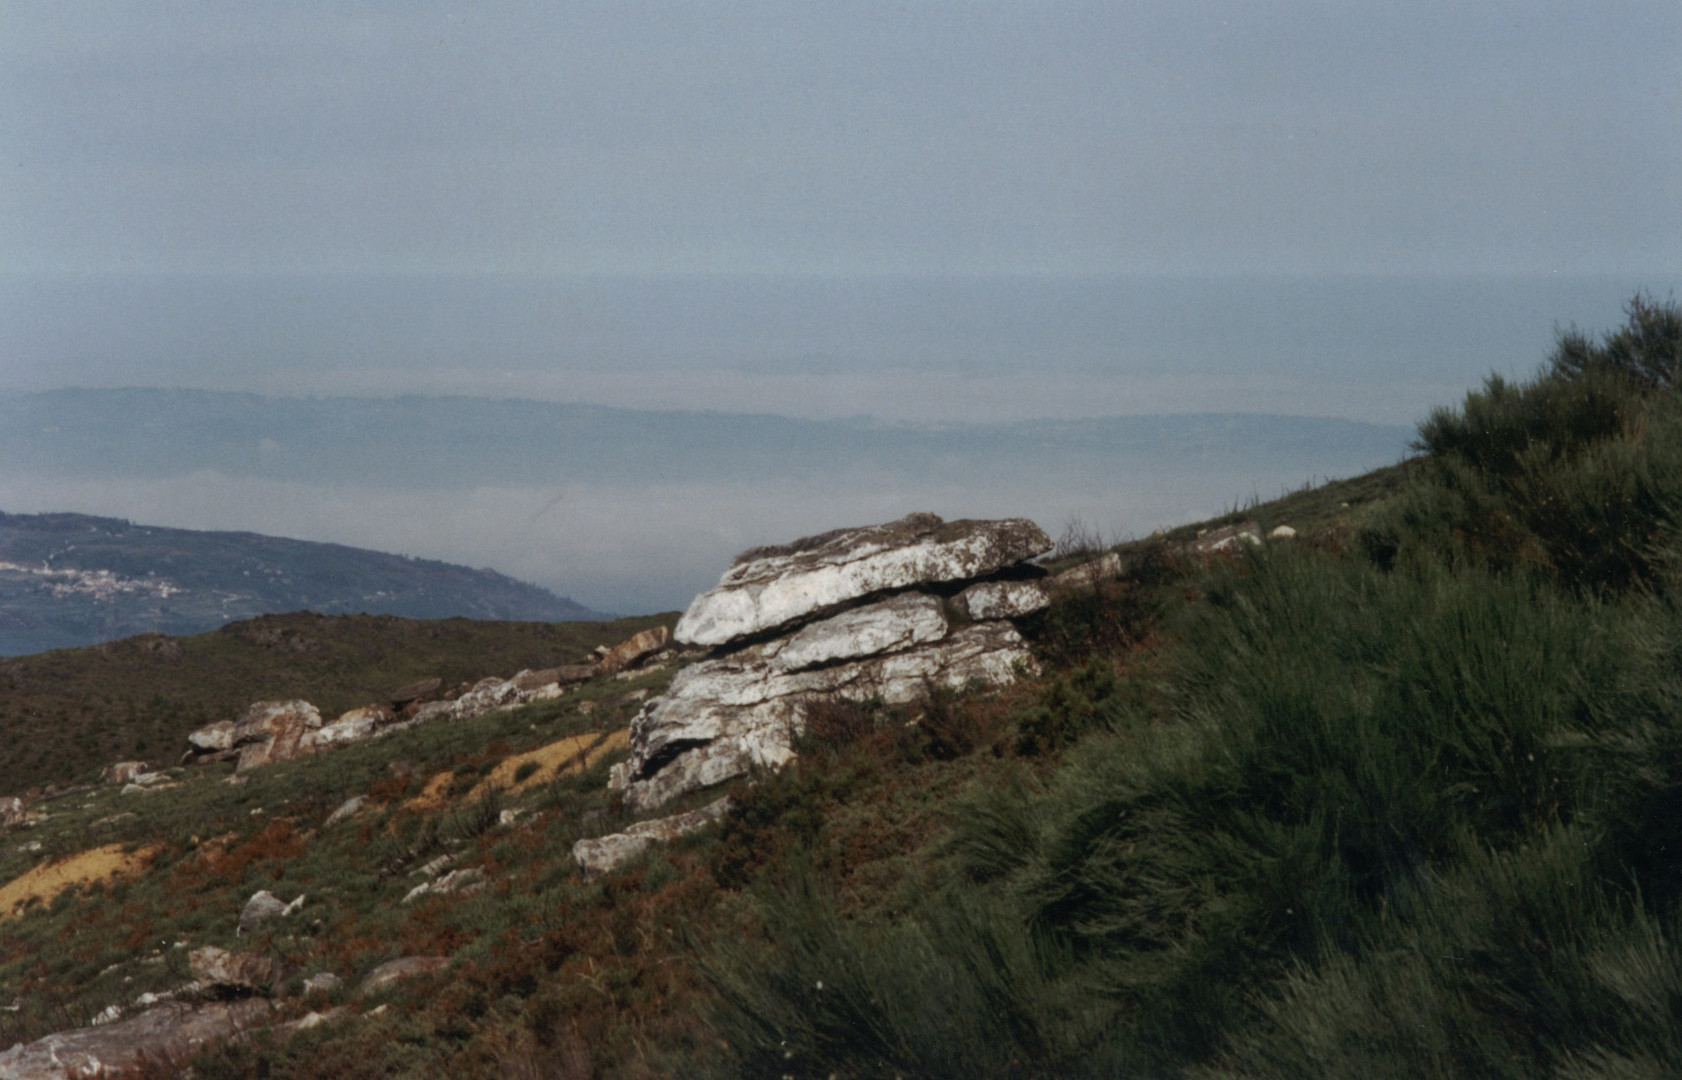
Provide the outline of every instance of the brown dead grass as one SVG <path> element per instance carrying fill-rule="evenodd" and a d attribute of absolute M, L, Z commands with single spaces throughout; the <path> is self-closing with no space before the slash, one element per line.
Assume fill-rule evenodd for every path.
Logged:
<path fill-rule="evenodd" d="M 415 812 L 425 812 L 441 810 L 448 806 L 447 792 L 455 777 L 453 771 L 447 770 L 431 776 L 420 793 L 403 804 L 403 809 Z"/>
<path fill-rule="evenodd" d="M 619 729 L 606 734 L 586 733 L 568 737 L 527 752 L 510 756 L 498 764 L 466 797 L 469 802 L 476 800 L 495 787 L 511 794 L 517 794 L 537 785 L 549 782 L 561 775 L 581 773 L 589 769 L 606 754 L 628 746 L 628 729 Z M 516 782 L 516 775 L 526 763 L 535 763 L 537 768 L 524 779 Z"/>
<path fill-rule="evenodd" d="M 33 899 L 47 904 L 71 886 L 85 886 L 97 882 L 106 883 L 139 873 L 162 848 L 153 845 L 127 853 L 122 844 L 110 844 L 38 866 L 0 888 L 0 919 L 15 917 Z"/>

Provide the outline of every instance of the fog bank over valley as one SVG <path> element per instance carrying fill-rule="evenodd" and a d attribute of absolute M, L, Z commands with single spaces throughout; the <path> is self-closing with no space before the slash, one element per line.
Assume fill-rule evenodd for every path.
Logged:
<path fill-rule="evenodd" d="M 243 530 L 346 544 L 497 569 L 607 611 L 626 613 L 681 607 L 745 547 L 928 509 L 949 518 L 1031 516 L 1056 535 L 1072 518 L 1118 539 L 1320 479 L 1392 463 L 1404 455 L 1410 428 L 1336 419 L 1218 414 L 985 424 L 910 424 L 863 419 L 824 421 L 751 414 L 667 413 L 523 401 L 428 397 L 291 399 L 200 391 L 68 390 L 0 395 L 0 505 L 13 512 L 77 511 L 187 528 Z"/>

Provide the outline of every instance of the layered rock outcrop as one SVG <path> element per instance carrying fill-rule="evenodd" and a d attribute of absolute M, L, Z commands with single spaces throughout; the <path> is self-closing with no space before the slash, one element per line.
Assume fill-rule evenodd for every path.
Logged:
<path fill-rule="evenodd" d="M 923 696 L 931 686 L 1004 685 L 1034 661 L 1011 619 L 1034 613 L 1049 603 L 1037 569 L 1027 563 L 1053 547 L 1045 533 L 1026 519 L 946 522 L 933 514 L 914 514 L 890 524 L 840 530 L 777 547 L 756 549 L 738 557 L 716 588 L 696 597 L 674 634 L 679 644 L 712 646 L 710 654 L 678 673 L 667 693 L 650 701 L 631 724 L 631 758 L 615 768 L 611 785 L 624 791 L 627 808 L 641 812 L 761 767 L 776 768 L 789 761 L 809 703 L 826 698 L 904 704 Z"/>

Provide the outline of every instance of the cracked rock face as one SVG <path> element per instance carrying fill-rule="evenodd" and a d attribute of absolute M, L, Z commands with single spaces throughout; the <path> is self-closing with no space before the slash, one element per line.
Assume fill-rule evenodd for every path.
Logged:
<path fill-rule="evenodd" d="M 915 514 L 890 524 L 838 531 L 777 548 L 755 549 L 738 558 L 717 588 L 697 598 L 679 625 L 678 639 L 717 646 L 709 656 L 680 671 L 666 694 L 649 702 L 631 725 L 631 757 L 615 768 L 611 782 L 633 812 L 653 809 L 679 796 L 761 769 L 777 769 L 791 760 L 811 702 L 835 699 L 905 704 L 923 697 L 932 687 L 1001 686 L 1035 663 L 1011 619 L 1042 609 L 1049 599 L 1025 561 L 1051 547 L 1039 527 L 1023 520 L 945 523 L 933 515 Z M 948 606 L 970 623 L 953 628 Z"/>
<path fill-rule="evenodd" d="M 678 624 L 674 636 L 680 643 L 719 646 L 777 630 L 871 596 L 921 585 L 935 585 L 984 577 L 1050 551 L 1053 542 L 1037 525 L 1024 519 L 946 522 L 932 514 L 913 514 L 888 524 L 843 530 L 806 538 L 785 546 L 756 549 L 740 555 L 715 588 L 697 597 Z"/>

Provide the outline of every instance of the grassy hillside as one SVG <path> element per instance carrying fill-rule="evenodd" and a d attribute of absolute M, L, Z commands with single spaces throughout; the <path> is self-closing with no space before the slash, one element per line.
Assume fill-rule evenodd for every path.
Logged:
<path fill-rule="evenodd" d="M 582 774 L 540 773 L 520 792 L 480 786 L 510 756 L 570 734 L 613 729 L 670 673 L 598 683 L 559 701 L 261 770 L 237 787 L 206 771 L 147 797 L 90 792 L 32 830 L 41 852 L 0 849 L 0 876 L 19 874 L 36 858 L 110 842 L 148 852 L 149 868 L 128 881 L 38 903 L 0 929 L 1 1040 L 30 1037 L 184 978 L 176 942 L 256 948 L 351 980 L 394 955 L 450 956 L 447 970 L 366 1000 L 334 992 L 346 1014 L 295 1036 L 204 1049 L 196 1076 L 835 1077 L 1652 1077 L 1682 1074 L 1682 613 L 1676 601 L 1682 562 L 1682 310 L 1636 301 L 1627 326 L 1598 342 L 1567 334 L 1547 368 L 1522 385 L 1495 381 L 1421 425 L 1419 459 L 1124 547 L 1116 578 L 1068 590 L 1032 632 L 1046 672 L 1000 694 L 942 694 L 917 709 L 835 706 L 816 713 L 792 768 L 736 787 L 726 822 L 584 882 L 566 857 L 573 839 L 619 828 L 627 818 L 602 787 L 610 755 Z M 443 852 L 487 874 L 484 892 L 401 904 L 417 866 Z M 239 905 L 257 888 L 310 896 L 300 917 L 254 939 L 232 936 Z M 1235 518 L 1299 532 L 1232 555 L 1200 556 L 1188 541 Z M 328 830 L 325 816 L 348 794 L 370 795 L 364 815 Z"/>
<path fill-rule="evenodd" d="M 92 779 L 105 764 L 127 758 L 171 764 L 185 750 L 185 734 L 212 721 L 235 718 L 251 701 L 304 697 L 329 716 L 381 699 L 392 690 L 424 678 L 440 677 L 448 687 L 483 677 L 577 662 L 596 645 L 617 643 L 641 628 L 673 619 L 669 616 L 636 617 L 609 622 L 493 622 L 464 619 L 416 620 L 370 615 L 326 616 L 303 612 L 232 623 L 215 632 L 180 638 L 148 634 L 91 647 L 0 659 L 0 794 L 19 793 L 35 786 Z"/>

